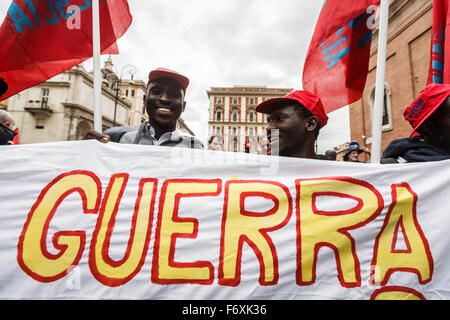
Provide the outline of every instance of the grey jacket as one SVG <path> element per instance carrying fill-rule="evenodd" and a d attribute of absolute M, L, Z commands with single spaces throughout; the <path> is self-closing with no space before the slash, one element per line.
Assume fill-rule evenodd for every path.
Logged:
<path fill-rule="evenodd" d="M 112 142 L 118 142 L 122 144 L 131 144 L 154 145 L 200 149 L 204 149 L 204 145 L 198 138 L 181 132 L 177 130 L 175 131 L 166 133 L 161 136 L 158 141 L 154 136 L 154 130 L 148 122 L 143 122 L 139 128 L 139 129 L 128 127 L 124 127 L 112 128 L 105 131 L 104 134 L 110 134 Z"/>

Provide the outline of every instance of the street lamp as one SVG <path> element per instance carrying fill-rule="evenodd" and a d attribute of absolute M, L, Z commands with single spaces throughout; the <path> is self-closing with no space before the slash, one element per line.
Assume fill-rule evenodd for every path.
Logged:
<path fill-rule="evenodd" d="M 113 128 L 116 124 L 116 119 L 117 105 L 120 88 L 121 83 L 123 75 L 129 73 L 131 76 L 131 80 L 133 80 L 134 73 L 135 75 L 137 71 L 136 66 L 132 65 L 124 65 L 126 66 L 122 67 L 119 79 L 116 78 L 114 84 L 114 89 L 116 93 L 115 98 L 114 115 L 113 124 Z"/>

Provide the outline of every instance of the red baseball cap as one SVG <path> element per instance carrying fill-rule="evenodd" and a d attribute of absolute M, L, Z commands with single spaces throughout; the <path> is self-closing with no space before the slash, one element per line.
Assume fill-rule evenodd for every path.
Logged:
<path fill-rule="evenodd" d="M 325 111 L 322 103 L 320 97 L 314 94 L 307 91 L 300 90 L 296 90 L 283 97 L 279 98 L 273 98 L 265 101 L 260 104 L 256 107 L 256 111 L 262 113 L 269 114 L 273 112 L 277 108 L 281 105 L 279 103 L 293 101 L 298 102 L 307 109 L 315 116 L 316 116 L 320 124 L 321 128 L 325 126 L 328 121 L 328 117 Z"/>
<path fill-rule="evenodd" d="M 180 83 L 180 84 L 183 88 L 185 91 L 189 84 L 189 79 L 175 71 L 169 69 L 163 68 L 158 68 L 154 70 L 152 70 L 149 74 L 148 83 L 149 83 L 154 80 L 160 78 L 170 78 L 175 80 Z"/>
<path fill-rule="evenodd" d="M 423 89 L 415 100 L 405 110 L 403 114 L 405 119 L 410 123 L 413 128 L 412 136 L 418 135 L 417 130 L 439 107 L 450 94 L 450 84 L 429 84 Z"/>

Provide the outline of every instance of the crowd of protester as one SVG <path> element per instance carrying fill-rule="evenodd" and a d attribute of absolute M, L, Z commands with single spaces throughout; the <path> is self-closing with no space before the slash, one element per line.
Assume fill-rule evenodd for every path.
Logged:
<path fill-rule="evenodd" d="M 321 130 L 329 120 L 319 96 L 303 90 L 295 90 L 280 98 L 272 98 L 261 103 L 256 107 L 256 111 L 267 115 L 268 123 L 265 131 L 256 138 L 256 148 L 258 154 L 334 161 L 338 160 L 336 150 L 328 150 L 323 154 L 317 154 L 317 139 Z M 149 119 L 138 128 L 127 126 L 114 127 L 102 132 L 90 130 L 83 139 L 96 139 L 104 143 L 112 141 L 123 144 L 136 144 L 204 149 L 204 145 L 197 137 L 186 134 L 176 129 L 176 124 L 186 107 L 185 95 L 190 81 L 187 77 L 169 69 L 159 68 L 149 73 L 145 106 Z M 410 137 L 393 140 L 384 151 L 381 160 L 381 164 L 436 161 L 450 159 L 450 84 L 429 84 L 404 111 L 404 119 L 409 122 L 413 129 Z M 11 144 L 16 134 L 14 118 L 6 111 L 0 109 L 0 144 Z M 364 153 L 370 156 L 370 151 L 367 147 L 361 148 L 357 141 L 352 141 L 344 152 L 343 161 L 365 163 L 366 161 L 360 159 L 360 155 Z M 208 139 L 207 150 L 225 151 L 223 136 L 215 135 Z M 8 90 L 7 85 L 0 77 L 0 97 Z"/>

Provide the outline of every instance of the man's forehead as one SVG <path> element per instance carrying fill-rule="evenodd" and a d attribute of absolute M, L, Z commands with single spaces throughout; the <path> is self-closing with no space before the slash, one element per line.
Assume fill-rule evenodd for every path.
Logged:
<path fill-rule="evenodd" d="M 182 90 L 184 93 L 184 90 L 181 84 L 177 81 L 171 78 L 165 77 L 161 77 L 163 78 L 158 78 L 151 81 L 150 82 L 148 86 L 148 87 L 152 87 L 158 85 L 164 86 L 175 90 Z"/>
<path fill-rule="evenodd" d="M 268 115 L 271 116 L 272 116 L 280 114 L 289 114 L 296 113 L 296 110 L 299 106 L 295 103 L 287 102 L 285 102 L 281 104 L 276 106 L 273 111 Z"/>

